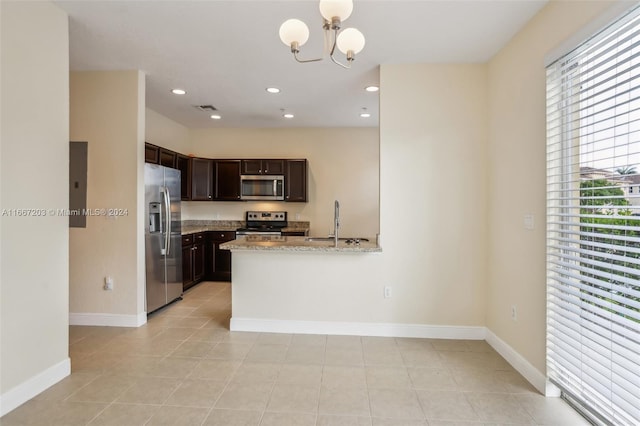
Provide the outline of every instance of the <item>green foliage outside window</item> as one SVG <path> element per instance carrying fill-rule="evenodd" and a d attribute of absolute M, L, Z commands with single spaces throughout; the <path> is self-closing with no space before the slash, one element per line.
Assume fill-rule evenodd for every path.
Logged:
<path fill-rule="evenodd" d="M 604 179 L 595 179 L 581 182 L 580 188 L 581 222 L 582 241 L 581 248 L 590 251 L 592 255 L 581 254 L 581 257 L 615 266 L 638 270 L 638 273 L 632 273 L 586 263 L 580 265 L 594 270 L 593 274 L 583 272 L 582 275 L 618 286 L 629 288 L 636 291 L 640 291 L 640 265 L 635 263 L 640 256 L 635 250 L 640 249 L 640 243 L 631 240 L 640 235 L 640 218 L 632 215 L 631 210 L 623 207 L 631 205 L 624 197 L 624 191 L 614 183 Z M 637 323 L 638 319 L 619 313 L 619 309 L 609 309 L 606 305 L 613 304 L 637 311 L 637 309 L 621 302 L 619 297 L 606 297 L 596 292 L 589 295 L 600 299 L 605 303 L 599 304 L 600 308 L 619 315 Z M 584 282 L 593 288 L 611 295 L 618 295 L 618 291 Z M 632 285 L 619 279 L 623 277 L 635 281 L 637 285 Z M 625 295 L 626 299 L 640 301 L 640 298 Z M 627 257 L 629 261 L 620 260 Z"/>

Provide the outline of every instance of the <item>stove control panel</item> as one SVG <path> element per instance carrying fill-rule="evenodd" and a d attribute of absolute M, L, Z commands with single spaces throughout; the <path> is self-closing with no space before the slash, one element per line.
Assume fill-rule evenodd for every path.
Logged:
<path fill-rule="evenodd" d="M 287 220 L 287 212 L 283 211 L 247 211 L 246 214 L 246 220 L 253 222 L 283 222 Z"/>

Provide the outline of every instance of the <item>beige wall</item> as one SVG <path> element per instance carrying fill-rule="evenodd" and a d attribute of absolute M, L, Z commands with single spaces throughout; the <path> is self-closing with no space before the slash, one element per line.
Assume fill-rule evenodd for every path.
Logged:
<path fill-rule="evenodd" d="M 346 236 L 375 236 L 379 230 L 379 137 L 377 128 L 321 128 L 257 129 L 190 129 L 190 154 L 211 158 L 308 158 L 309 193 L 307 203 L 223 202 L 183 202 L 183 219 L 243 219 L 245 210 L 285 210 L 289 212 L 289 219 L 294 220 L 299 214 L 299 220 L 310 221 L 312 235 L 327 235 L 333 228 L 333 200 L 338 199 L 341 204 L 341 233 Z"/>
<path fill-rule="evenodd" d="M 109 314 L 124 315 L 128 318 L 144 317 L 144 242 L 142 210 L 144 199 L 143 182 L 144 122 L 144 75 L 137 71 L 116 71 L 112 72 L 72 72 L 70 81 L 71 117 L 70 125 L 71 141 L 88 141 L 88 176 L 87 207 L 92 209 L 105 208 L 119 208 L 128 210 L 128 214 L 120 217 L 96 216 L 87 218 L 87 228 L 70 228 L 70 311 L 72 315 L 81 314 Z M 111 276 L 115 282 L 113 291 L 102 290 L 105 276 Z"/>
<path fill-rule="evenodd" d="M 189 129 L 182 125 L 146 107 L 145 118 L 145 141 L 186 155 L 191 151 L 188 143 L 189 133 Z"/>
<path fill-rule="evenodd" d="M 0 5 L 1 25 L 1 122 L 0 199 L 1 209 L 44 209 L 46 216 L 29 217 L 1 216 L 0 291 L 0 416 L 69 373 L 68 342 L 68 218 L 49 213 L 49 209 L 68 208 L 69 114 L 68 87 L 68 24 L 66 12 L 48 2 L 10 2 L 2 1 Z"/>
<path fill-rule="evenodd" d="M 546 305 L 545 244 L 546 167 L 545 56 L 568 38 L 575 38 L 574 34 L 583 26 L 603 13 L 611 3 L 588 1 L 552 1 L 506 46 L 488 64 L 489 109 L 488 182 L 489 193 L 488 288 L 486 326 L 542 373 L 546 371 L 545 361 Z M 525 213 L 534 215 L 534 230 L 526 230 L 523 225 Z M 517 306 L 517 321 L 511 320 L 511 308 Z"/>
<path fill-rule="evenodd" d="M 257 330 L 266 327 L 282 331 L 292 327 L 305 332 L 335 332 L 435 336 L 459 337 L 484 326 L 486 282 L 486 142 L 486 67 L 482 65 L 382 65 L 380 75 L 381 90 L 380 105 L 380 209 L 382 253 L 316 253 L 235 251 L 232 258 L 234 271 L 232 327 Z M 392 286 L 392 297 L 384 299 L 383 286 Z"/>
<path fill-rule="evenodd" d="M 395 308 L 402 321 L 426 324 L 455 325 L 484 325 L 486 284 L 487 194 L 486 171 L 486 67 L 482 65 L 381 65 L 380 123 L 381 229 L 384 263 L 383 281 L 395 285 Z"/>

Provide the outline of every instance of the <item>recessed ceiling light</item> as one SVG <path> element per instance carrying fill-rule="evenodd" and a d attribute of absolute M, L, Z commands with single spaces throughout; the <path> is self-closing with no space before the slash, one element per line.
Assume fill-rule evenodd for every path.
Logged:
<path fill-rule="evenodd" d="M 368 86 L 364 89 L 368 92 L 375 92 L 379 91 L 379 87 L 377 86 Z"/>
<path fill-rule="evenodd" d="M 212 118 L 210 119 L 219 120 L 222 118 L 220 115 L 217 114 L 212 115 L 210 117 Z"/>
<path fill-rule="evenodd" d="M 364 118 L 368 118 L 372 116 L 370 115 L 372 114 L 364 112 L 360 114 L 360 117 Z"/>
<path fill-rule="evenodd" d="M 294 115 L 290 113 L 286 113 L 282 115 L 284 116 L 282 117 L 289 119 L 294 118 Z"/>
<path fill-rule="evenodd" d="M 269 93 L 275 94 L 280 93 L 280 89 L 275 87 L 269 87 L 265 90 Z"/>
<path fill-rule="evenodd" d="M 174 94 L 178 95 L 182 95 L 186 94 L 186 91 L 182 89 L 173 89 L 170 91 Z"/>

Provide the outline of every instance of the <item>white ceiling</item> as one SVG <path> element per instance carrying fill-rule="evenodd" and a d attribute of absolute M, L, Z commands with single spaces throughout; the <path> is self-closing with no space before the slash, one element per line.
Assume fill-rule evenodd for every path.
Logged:
<path fill-rule="evenodd" d="M 288 18 L 300 18 L 310 27 L 310 40 L 301 49 L 300 57 L 307 58 L 320 56 L 322 48 L 321 18 L 316 0 L 279 1 L 263 0 L 206 1 L 166 0 L 107 1 L 78 0 L 55 2 L 70 14 L 70 70 L 142 70 L 147 74 L 146 101 L 148 107 L 188 127 L 353 127 L 378 125 L 378 94 L 365 92 L 364 87 L 379 82 L 379 65 L 390 63 L 463 63 L 487 61 L 545 4 L 547 0 L 442 0 L 355 0 L 353 13 L 342 27 L 357 27 L 366 36 L 366 45 L 348 71 L 326 60 L 320 63 L 298 64 L 278 36 L 279 25 Z M 217 121 L 193 106 L 207 104 L 215 105 L 223 119 Z M 172 95 L 169 90 L 178 87 L 188 91 L 184 96 Z M 269 86 L 281 88 L 281 93 L 272 96 L 264 90 Z M 358 116 L 364 107 L 373 115 L 367 120 Z M 282 119 L 282 109 L 295 114 L 295 119 Z"/>

